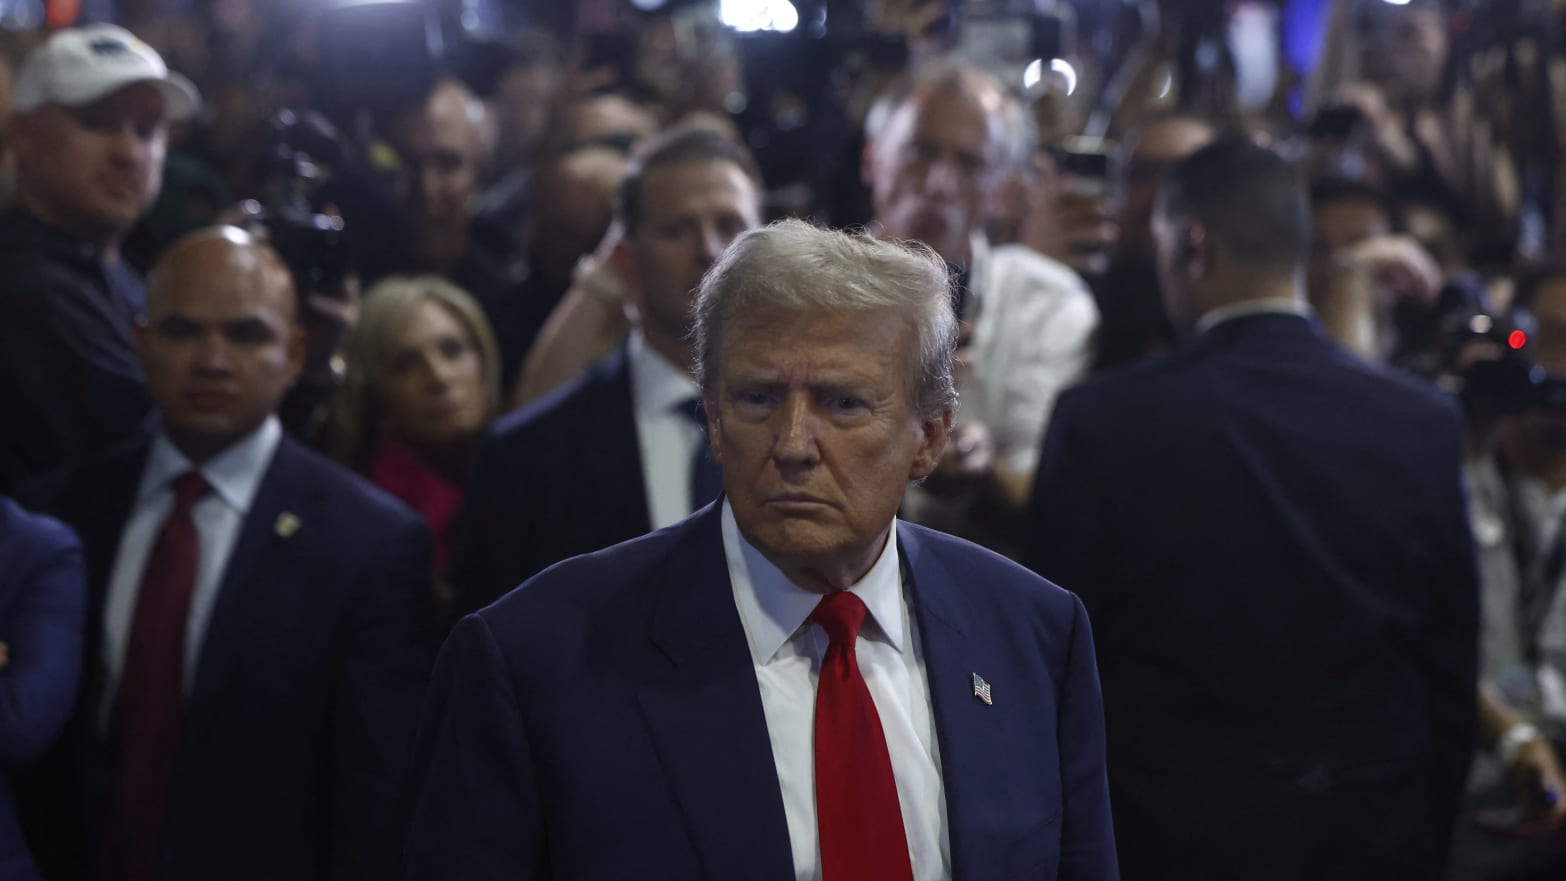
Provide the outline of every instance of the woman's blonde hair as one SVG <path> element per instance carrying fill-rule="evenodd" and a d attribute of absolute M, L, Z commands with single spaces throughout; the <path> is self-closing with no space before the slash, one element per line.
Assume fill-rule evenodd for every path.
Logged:
<path fill-rule="evenodd" d="M 395 338 L 413 321 L 420 306 L 429 301 L 444 307 L 463 327 L 479 356 L 487 416 L 491 418 L 499 411 L 500 385 L 500 356 L 494 333 L 480 306 L 469 293 L 441 277 L 427 276 L 391 276 L 377 283 L 364 295 L 357 324 L 347 342 L 345 383 L 332 400 L 327 422 L 329 451 L 336 460 L 361 472 L 367 471 L 381 445 L 380 424 L 384 408 L 375 391 L 389 368 Z"/>

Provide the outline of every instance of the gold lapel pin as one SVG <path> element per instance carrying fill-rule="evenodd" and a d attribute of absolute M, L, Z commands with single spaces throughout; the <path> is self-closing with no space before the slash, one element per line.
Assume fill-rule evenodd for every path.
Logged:
<path fill-rule="evenodd" d="M 274 532 L 280 537 L 286 539 L 291 537 L 301 528 L 301 522 L 297 516 L 288 512 L 283 512 L 278 515 L 274 525 Z"/>
<path fill-rule="evenodd" d="M 972 679 L 973 693 L 975 697 L 987 706 L 993 706 L 991 685 L 982 677 L 976 673 L 972 673 Z"/>

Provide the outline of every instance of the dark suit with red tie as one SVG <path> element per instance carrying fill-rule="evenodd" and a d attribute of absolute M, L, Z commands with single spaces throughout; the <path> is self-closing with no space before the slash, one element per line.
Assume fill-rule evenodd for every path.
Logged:
<path fill-rule="evenodd" d="M 178 729 L 178 744 L 163 811 L 155 876 L 162 881 L 273 881 L 277 879 L 383 879 L 393 871 L 399 849 L 392 808 L 414 732 L 433 645 L 430 541 L 426 525 L 415 514 L 341 468 L 283 437 L 260 483 L 225 570 Z M 85 878 L 99 849 L 113 779 L 110 742 L 98 719 L 106 685 L 101 660 L 105 590 L 149 449 L 143 441 L 39 489 L 41 506 L 77 528 L 86 549 L 90 584 L 85 686 L 68 743 L 56 752 L 42 791 L 58 797 L 33 824 L 51 850 L 39 856 L 50 878 Z"/>
<path fill-rule="evenodd" d="M 416 752 L 406 878 L 478 880 L 631 878 L 789 881 L 795 874 L 784 806 L 753 661 L 733 596 L 716 503 L 673 527 L 551 568 L 494 605 L 461 621 L 441 653 Z M 906 600 L 921 635 L 939 750 L 953 878 L 1115 879 L 1116 871 L 1104 769 L 1101 706 L 1087 618 L 1074 596 L 971 544 L 901 522 L 897 525 Z M 974 695 L 976 671 L 991 685 L 992 705 Z"/>

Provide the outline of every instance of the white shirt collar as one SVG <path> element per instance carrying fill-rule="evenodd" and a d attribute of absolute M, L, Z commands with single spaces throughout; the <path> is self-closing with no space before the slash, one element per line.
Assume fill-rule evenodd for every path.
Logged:
<path fill-rule="evenodd" d="M 1204 314 L 1197 322 L 1195 328 L 1197 334 L 1202 334 L 1225 322 L 1247 316 L 1267 314 L 1284 314 L 1308 317 L 1313 314 L 1309 305 L 1301 300 L 1294 298 L 1269 298 L 1243 301 L 1216 308 Z"/>
<path fill-rule="evenodd" d="M 633 331 L 628 342 L 628 356 L 633 403 L 637 412 L 643 415 L 663 415 L 699 396 L 699 387 L 689 374 L 672 364 L 650 346 L 641 331 Z"/>
<path fill-rule="evenodd" d="M 248 511 L 282 437 L 281 426 L 275 416 L 269 416 L 262 425 L 209 460 L 198 469 L 216 495 L 230 507 L 242 513 Z M 164 490 L 178 477 L 195 467 L 161 432 L 153 442 L 137 496 L 138 504 L 144 504 L 156 493 Z"/>
<path fill-rule="evenodd" d="M 722 530 L 724 546 L 738 609 L 756 664 L 767 665 L 808 619 L 823 595 L 802 588 L 792 582 L 741 535 L 729 501 L 725 498 L 722 508 Z M 865 603 L 871 618 L 888 644 L 899 652 L 904 650 L 905 636 L 900 563 L 897 548 L 896 526 L 894 521 L 881 555 L 862 579 L 848 589 Z"/>

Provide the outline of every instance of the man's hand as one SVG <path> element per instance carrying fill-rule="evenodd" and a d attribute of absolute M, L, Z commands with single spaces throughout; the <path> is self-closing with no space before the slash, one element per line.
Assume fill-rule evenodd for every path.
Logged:
<path fill-rule="evenodd" d="M 1566 780 L 1552 745 L 1545 737 L 1536 737 L 1518 748 L 1508 769 L 1523 820 L 1510 831 L 1512 835 L 1526 838 L 1546 836 L 1556 831 L 1566 819 Z"/>
<path fill-rule="evenodd" d="M 0 642 L 0 670 L 4 670 L 9 664 L 9 651 L 8 646 L 5 642 Z"/>
<path fill-rule="evenodd" d="M 1432 306 L 1437 300 L 1443 279 L 1440 267 L 1418 242 L 1410 237 L 1398 235 L 1371 238 L 1354 246 L 1341 258 L 1346 268 L 1364 275 L 1374 287 L 1377 305 L 1384 308 L 1403 301 Z"/>
<path fill-rule="evenodd" d="M 1028 185 L 1027 204 L 1021 234 L 1022 243 L 1069 266 L 1082 275 L 1097 275 L 1107 270 L 1110 256 L 1118 237 L 1118 228 L 1114 222 L 1106 199 L 1084 193 L 1072 178 L 1058 173 L 1051 162 L 1041 157 Z"/>

